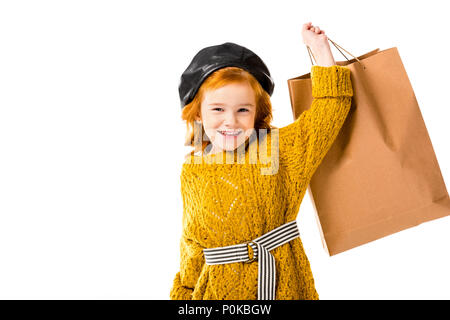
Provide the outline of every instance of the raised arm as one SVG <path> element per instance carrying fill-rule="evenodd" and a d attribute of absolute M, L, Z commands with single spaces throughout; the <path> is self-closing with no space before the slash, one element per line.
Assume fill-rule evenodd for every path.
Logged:
<path fill-rule="evenodd" d="M 290 125 L 279 129 L 280 149 L 280 155 L 294 182 L 302 181 L 306 182 L 310 179 L 335 140 L 350 110 L 353 93 L 350 69 L 336 64 L 329 46 L 328 39 L 323 30 L 318 27 L 314 27 L 309 23 L 305 23 L 302 29 L 303 41 L 313 52 L 317 65 L 311 67 L 312 95 L 313 99 L 311 107 L 305 111 Z"/>
<path fill-rule="evenodd" d="M 345 67 L 336 65 L 331 67 L 316 66 L 312 66 L 311 70 L 312 92 L 313 99 L 311 107 L 305 111 L 291 124 L 279 129 L 280 149 L 280 157 L 284 159 L 284 162 L 291 175 L 294 179 L 301 178 L 309 180 L 335 140 L 347 116 L 350 109 L 353 93 L 351 78 L 351 70 Z"/>

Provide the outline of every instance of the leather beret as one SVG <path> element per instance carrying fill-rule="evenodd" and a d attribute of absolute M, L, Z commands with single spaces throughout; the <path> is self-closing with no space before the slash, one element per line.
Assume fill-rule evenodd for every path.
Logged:
<path fill-rule="evenodd" d="M 213 72 L 221 68 L 232 66 L 241 68 L 252 74 L 257 80 L 265 91 L 271 96 L 274 89 L 274 82 L 267 67 L 260 57 L 250 50 L 237 44 L 231 42 L 227 42 L 222 44 L 206 47 L 202 49 L 196 54 L 187 68 L 182 74 L 179 85 L 179 92 L 181 103 L 181 108 L 190 103 L 194 97 L 204 80 Z"/>

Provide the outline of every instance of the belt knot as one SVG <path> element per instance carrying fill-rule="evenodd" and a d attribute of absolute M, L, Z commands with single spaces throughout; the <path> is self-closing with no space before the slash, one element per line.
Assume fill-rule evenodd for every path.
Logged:
<path fill-rule="evenodd" d="M 258 261 L 258 300 L 275 300 L 276 277 L 275 259 L 270 251 L 300 236 L 296 222 L 295 220 L 284 224 L 257 238 L 243 243 L 222 247 L 211 248 L 203 249 L 206 264 L 211 265 L 223 264 L 240 262 L 249 263 L 257 259 Z M 252 258 L 250 259 L 248 247 L 251 247 L 253 252 Z"/>

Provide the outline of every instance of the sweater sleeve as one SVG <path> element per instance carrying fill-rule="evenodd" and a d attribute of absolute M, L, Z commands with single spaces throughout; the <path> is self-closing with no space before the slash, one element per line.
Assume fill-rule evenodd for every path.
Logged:
<path fill-rule="evenodd" d="M 191 196 L 189 191 L 185 192 L 182 191 L 184 205 L 182 223 L 182 233 L 180 243 L 180 270 L 176 273 L 170 293 L 170 300 L 192 300 L 192 295 L 205 263 L 204 258 L 203 251 L 203 247 L 198 240 L 198 234 L 202 234 L 202 229 L 198 224 L 197 219 L 194 219 L 193 207 L 189 205 L 188 197 Z M 182 190 L 183 188 L 185 182 L 182 182 Z"/>
<path fill-rule="evenodd" d="M 180 242 L 180 251 L 181 255 L 180 260 L 180 270 L 176 273 L 170 293 L 170 300 L 192 300 L 192 294 L 200 274 L 204 261 L 202 249 L 194 240 L 190 239 L 183 235 Z"/>
<path fill-rule="evenodd" d="M 313 99 L 311 107 L 303 112 L 294 122 L 289 125 L 279 129 L 280 151 L 290 176 L 295 179 L 302 177 L 308 182 L 335 140 L 350 110 L 353 93 L 351 78 L 351 70 L 342 66 L 334 65 L 329 67 L 317 66 L 312 66 L 311 71 L 312 95 Z"/>

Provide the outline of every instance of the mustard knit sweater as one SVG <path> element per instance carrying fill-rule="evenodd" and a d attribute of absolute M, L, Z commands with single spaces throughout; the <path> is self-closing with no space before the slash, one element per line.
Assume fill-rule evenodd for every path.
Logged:
<path fill-rule="evenodd" d="M 206 265 L 202 249 L 232 245 L 255 239 L 283 224 L 296 219 L 302 199 L 312 176 L 336 138 L 349 112 L 353 94 L 350 69 L 336 65 L 330 67 L 312 66 L 311 73 L 313 103 L 310 108 L 304 112 L 292 123 L 284 127 L 270 131 L 256 142 L 251 142 L 245 153 L 245 161 L 236 161 L 238 152 L 232 152 L 234 159 L 230 160 L 230 152 L 204 155 L 191 155 L 183 164 L 180 178 L 183 203 L 182 232 L 180 244 L 180 270 L 176 273 L 170 293 L 171 300 L 257 300 L 258 262 Z M 318 299 L 310 266 L 300 238 L 297 238 L 271 251 L 276 261 L 276 300 Z M 258 151 L 258 161 L 250 161 L 249 151 L 254 144 Z M 278 132 L 278 145 L 274 145 L 275 137 L 274 132 Z M 259 146 L 267 146 L 265 152 Z"/>

